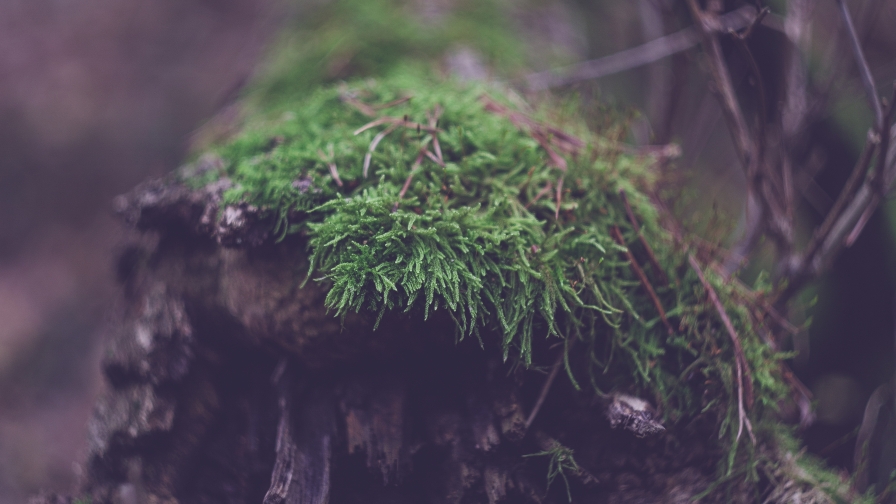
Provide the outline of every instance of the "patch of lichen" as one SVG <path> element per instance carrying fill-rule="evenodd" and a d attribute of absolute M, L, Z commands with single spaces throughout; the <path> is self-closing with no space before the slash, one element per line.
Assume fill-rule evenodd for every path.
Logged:
<path fill-rule="evenodd" d="M 567 108 L 550 105 L 524 111 L 541 123 L 515 124 L 501 107 L 515 113 L 527 107 L 507 89 L 444 81 L 406 73 L 390 78 L 362 81 L 321 89 L 302 99 L 282 103 L 250 121 L 239 136 L 215 149 L 235 187 L 225 194 L 225 203 L 253 203 L 275 216 L 274 234 L 307 236 L 311 266 L 308 277 L 329 287 L 326 303 L 337 315 L 369 311 L 377 321 L 388 312 L 410 312 L 425 318 L 435 310 L 445 310 L 455 320 L 459 337 L 493 338 L 507 357 L 527 366 L 551 362 L 553 357 L 535 352 L 538 337 L 564 343 L 566 373 L 578 389 L 584 383 L 598 395 L 621 389 L 653 398 L 663 411 L 667 425 L 683 424 L 701 413 L 717 417 L 720 446 L 729 453 L 720 463 L 720 474 L 755 482 L 776 464 L 741 433 L 733 344 L 686 255 L 659 224 L 659 215 L 645 193 L 654 183 L 648 160 L 623 153 L 613 138 L 589 132 L 582 119 Z M 777 444 L 788 435 L 767 429 L 784 394 L 778 354 L 759 338 L 760 323 L 734 287 L 709 270 L 704 273 L 723 301 L 739 337 L 751 375 L 754 404 L 748 414 L 762 446 Z M 624 252 L 629 248 L 643 268 L 674 329 L 669 332 Z M 624 191 L 641 227 L 640 232 L 656 254 L 662 273 L 651 268 L 619 191 Z M 538 138 L 538 132 L 558 131 L 579 136 L 583 143 L 560 157 L 558 138 Z M 365 178 L 365 161 L 374 139 L 398 121 L 373 150 Z M 487 111 L 483 97 L 502 105 Z M 625 246 L 614 241 L 613 228 L 619 229 Z M 381 109 L 377 107 L 409 96 L 407 101 Z M 548 122 L 559 130 L 537 129 Z M 437 129 L 427 125 L 436 114 Z"/>

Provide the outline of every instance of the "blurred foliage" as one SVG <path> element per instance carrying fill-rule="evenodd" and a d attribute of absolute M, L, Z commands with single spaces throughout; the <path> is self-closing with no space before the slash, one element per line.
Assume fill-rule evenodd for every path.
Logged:
<path fill-rule="evenodd" d="M 396 0 L 340 0 L 303 8 L 297 13 L 296 28 L 285 30 L 282 40 L 274 45 L 266 74 L 252 95 L 264 102 L 274 103 L 283 98 L 304 95 L 322 84 L 346 78 L 382 75 L 402 66 L 429 65 L 450 50 L 468 46 L 484 57 L 488 66 L 505 75 L 524 63 L 523 45 L 510 20 L 495 0 L 464 0 L 445 12 L 432 13 L 432 19 L 426 20 L 412 10 L 419 7 L 415 2 Z"/>

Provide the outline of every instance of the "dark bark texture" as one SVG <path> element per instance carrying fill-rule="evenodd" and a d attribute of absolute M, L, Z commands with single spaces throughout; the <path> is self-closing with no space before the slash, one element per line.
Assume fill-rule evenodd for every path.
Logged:
<path fill-rule="evenodd" d="M 611 429 L 600 400 L 574 390 L 561 371 L 529 430 L 525 422 L 542 389 L 546 374 L 504 363 L 496 335 L 482 334 L 483 346 L 473 337 L 457 342 L 451 318 L 437 312 L 426 321 L 417 313 L 387 315 L 375 332 L 372 318 L 364 314 L 337 319 L 325 310 L 325 289 L 313 279 L 302 285 L 307 270 L 306 247 L 300 236 L 273 243 L 263 210 L 246 206 L 218 211 L 225 182 L 199 190 L 188 189 L 172 178 L 145 184 L 116 202 L 117 211 L 135 232 L 117 265 L 123 291 L 116 321 L 110 327 L 104 364 L 108 387 L 97 405 L 90 432 L 90 448 L 84 492 L 95 503 L 423 503 L 568 502 L 568 490 L 576 502 L 688 502 L 712 483 L 721 454 L 714 448 L 717 423 L 701 417 L 643 440 L 622 429 Z M 550 449 L 557 442 L 572 449 L 579 469 L 567 469 L 548 484 L 550 456 L 523 457 Z M 551 341 L 540 341 L 537 355 L 557 356 Z M 726 502 L 750 500 L 745 490 L 726 497 Z M 56 502 L 58 495 L 34 500 Z"/>

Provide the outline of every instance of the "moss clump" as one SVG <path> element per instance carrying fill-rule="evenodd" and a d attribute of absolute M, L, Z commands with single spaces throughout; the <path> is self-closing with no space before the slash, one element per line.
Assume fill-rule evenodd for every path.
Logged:
<path fill-rule="evenodd" d="M 307 237 L 311 262 L 309 277 L 330 287 L 326 303 L 337 314 L 369 312 L 379 318 L 389 311 L 414 312 L 426 317 L 435 310 L 446 310 L 456 322 L 459 337 L 498 338 L 506 356 L 526 366 L 554 360 L 533 350 L 538 338 L 554 338 L 565 345 L 565 371 L 574 384 L 587 383 L 598 394 L 621 388 L 655 398 L 669 426 L 709 411 L 718 419 L 720 445 L 729 451 L 721 466 L 722 473 L 755 481 L 775 463 L 754 449 L 782 436 L 762 427 L 786 392 L 779 377 L 779 356 L 757 337 L 760 322 L 745 304 L 728 301 L 737 298 L 732 287 L 706 271 L 709 282 L 717 289 L 739 334 L 756 402 L 749 413 L 760 440 L 741 451 L 737 378 L 733 345 L 685 253 L 677 250 L 645 193 L 653 183 L 647 160 L 621 152 L 611 130 L 599 135 L 588 131 L 580 117 L 555 106 L 522 114 L 512 98 L 496 101 L 506 90 L 407 75 L 322 89 L 301 100 L 283 103 L 248 124 L 241 135 L 216 149 L 234 186 L 225 196 L 226 203 L 248 202 L 276 216 L 273 232 L 281 236 L 297 233 Z M 669 322 L 665 322 L 625 251 L 641 265 Z M 649 265 L 641 237 L 655 250 L 658 267 Z M 623 190 L 641 226 L 639 233 L 627 213 Z"/>

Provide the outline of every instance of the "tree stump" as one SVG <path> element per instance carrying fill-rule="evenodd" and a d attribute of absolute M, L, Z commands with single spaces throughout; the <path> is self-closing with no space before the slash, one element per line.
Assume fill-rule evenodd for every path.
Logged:
<path fill-rule="evenodd" d="M 259 217 L 257 210 L 241 208 L 237 220 L 215 222 L 222 186 L 193 191 L 170 179 L 143 185 L 117 201 L 118 211 L 140 234 L 121 255 L 118 267 L 124 298 L 120 322 L 112 329 L 103 368 L 110 387 L 98 404 L 92 425 L 87 491 L 96 502 L 334 503 L 501 502 L 567 502 L 567 490 L 582 500 L 598 502 L 688 502 L 712 482 L 720 453 L 713 446 L 715 424 L 698 420 L 677 432 L 642 438 L 626 430 L 611 428 L 604 403 L 585 400 L 562 378 L 557 380 L 528 430 L 525 423 L 547 378 L 504 362 L 499 348 L 468 338 L 458 342 L 451 321 L 437 315 L 426 321 L 415 315 L 388 315 L 375 332 L 372 317 L 350 316 L 341 321 L 325 310 L 323 289 L 312 283 L 300 287 L 306 245 L 298 238 L 274 244 L 253 224 Z M 554 478 L 547 489 L 550 456 L 525 456 L 550 451 L 557 440 L 574 449 L 578 467 Z"/>
<path fill-rule="evenodd" d="M 419 92 L 413 100 L 386 84 L 324 90 L 302 103 L 289 103 L 230 143 L 164 179 L 146 183 L 115 202 L 117 213 L 134 231 L 117 264 L 122 293 L 117 320 L 110 328 L 103 368 L 108 385 L 92 420 L 84 495 L 94 503 L 538 503 L 751 502 L 756 500 L 818 502 L 851 496 L 847 484 L 802 456 L 774 410 L 787 391 L 775 353 L 751 330 L 764 324 L 760 305 L 737 306 L 733 287 L 705 277 L 693 256 L 677 250 L 639 186 L 649 179 L 636 159 L 600 137 L 586 142 L 495 101 L 477 90 L 400 76 L 397 82 Z M 737 307 L 733 325 L 722 305 Z M 406 106 L 404 116 L 381 111 Z M 665 247 L 654 255 L 648 241 Z"/>

